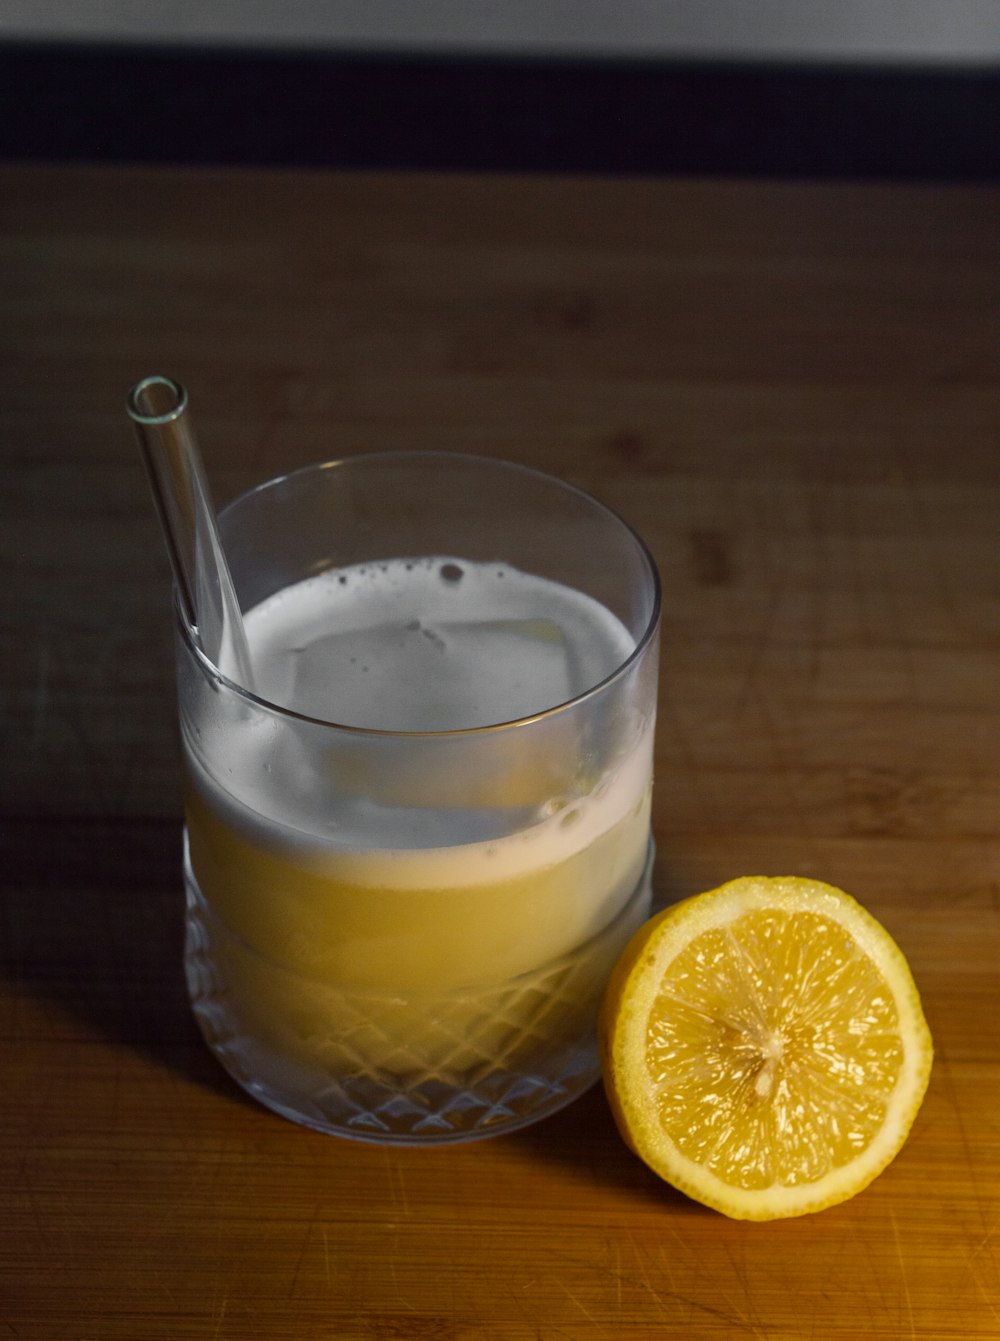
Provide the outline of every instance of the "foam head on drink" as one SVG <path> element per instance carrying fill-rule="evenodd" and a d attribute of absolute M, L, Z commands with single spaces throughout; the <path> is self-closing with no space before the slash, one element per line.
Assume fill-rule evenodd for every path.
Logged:
<path fill-rule="evenodd" d="M 294 1088 L 347 1068 L 400 1075 L 440 1064 L 475 1069 L 524 1042 L 514 1067 L 529 1070 L 538 1038 L 539 993 L 555 965 L 550 1027 L 587 1032 L 599 990 L 627 934 L 647 911 L 648 893 L 635 900 L 647 865 L 652 723 L 598 703 L 549 713 L 606 681 L 634 650 L 635 640 L 606 607 L 568 587 L 500 565 L 437 557 L 379 562 L 311 577 L 266 599 L 246 616 L 258 696 L 301 717 L 259 712 L 213 734 L 210 723 L 185 723 L 190 888 L 229 1006 L 200 1011 L 205 1028 L 231 1034 L 226 1063 L 239 1072 L 241 1051 L 261 1050 Z"/>

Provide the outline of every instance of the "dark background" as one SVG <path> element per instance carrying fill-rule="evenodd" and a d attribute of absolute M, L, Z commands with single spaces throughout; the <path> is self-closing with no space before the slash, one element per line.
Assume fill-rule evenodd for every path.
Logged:
<path fill-rule="evenodd" d="M 343 53 L 0 42 L 0 158 L 433 170 L 479 170 L 975 181 L 996 180 L 1000 166 L 1000 66 L 928 68 L 522 58 L 408 57 Z"/>

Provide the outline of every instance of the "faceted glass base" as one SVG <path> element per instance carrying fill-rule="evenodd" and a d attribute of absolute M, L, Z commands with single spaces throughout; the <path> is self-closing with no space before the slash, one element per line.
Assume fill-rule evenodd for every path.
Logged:
<path fill-rule="evenodd" d="M 207 905 L 185 859 L 187 894 L 186 971 L 194 1012 L 208 1043 L 234 1079 L 253 1097 L 287 1118 L 328 1133 L 376 1143 L 437 1144 L 482 1138 L 530 1124 L 568 1104 L 600 1076 L 594 1024 L 610 970 L 632 932 L 649 914 L 651 854 L 641 881 L 616 919 L 598 935 L 569 954 L 517 979 L 457 991 L 401 996 L 346 992 L 322 983 L 290 980 L 289 972 L 234 938 Z"/>

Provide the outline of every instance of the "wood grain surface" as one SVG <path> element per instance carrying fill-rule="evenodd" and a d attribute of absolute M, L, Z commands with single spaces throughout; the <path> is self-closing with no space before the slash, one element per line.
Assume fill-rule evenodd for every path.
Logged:
<path fill-rule="evenodd" d="M 998 1338 L 1000 1318 L 1000 190 L 886 185 L 314 174 L 0 165 L 0 434 L 2 917 L 0 921 L 0 1334 L 28 1341 L 420 1341 L 595 1341 L 599 1338 Z M 937 1045 L 925 1107 L 900 1158 L 858 1199 L 813 1217 L 761 1226 L 729 1222 L 658 1183 L 618 1140 L 599 1090 L 524 1133 L 449 1149 L 401 1150 L 354 1144 L 302 1130 L 245 1100 L 202 1047 L 188 1012 L 180 974 L 179 798 L 166 565 L 122 401 L 131 381 L 158 370 L 187 382 L 217 498 L 314 458 L 394 447 L 464 449 L 530 462 L 593 490 L 643 532 L 663 569 L 666 605 L 655 806 L 658 893 L 669 899 L 747 872 L 812 874 L 848 888 L 885 922 L 910 958 Z"/>

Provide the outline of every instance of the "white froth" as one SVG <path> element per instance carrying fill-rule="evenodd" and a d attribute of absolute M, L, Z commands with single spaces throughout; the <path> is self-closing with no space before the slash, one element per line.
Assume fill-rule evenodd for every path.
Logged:
<path fill-rule="evenodd" d="M 246 620 L 259 694 L 271 701 L 328 722 L 409 732 L 452 730 L 527 717 L 584 693 L 612 673 L 635 647 L 631 635 L 606 608 L 575 590 L 498 565 L 476 565 L 456 558 L 390 561 L 321 575 L 284 590 L 249 612 Z M 301 751 L 303 775 L 296 776 L 298 741 L 292 725 L 250 718 L 207 751 L 216 762 L 225 754 L 224 781 L 208 776 L 201 748 L 188 741 L 193 780 L 214 808 L 250 840 L 300 866 L 351 883 L 397 889 L 452 888 L 508 880 L 565 860 L 629 817 L 647 829 L 652 753 L 652 724 L 636 723 L 628 752 L 616 758 L 591 795 L 560 797 L 509 818 L 511 828 L 495 837 L 498 816 L 469 802 L 468 809 L 384 805 L 341 788 L 335 775 L 318 773 L 310 744 Z"/>
<path fill-rule="evenodd" d="M 529 717 L 577 697 L 612 674 L 635 647 L 631 635 L 606 608 L 573 589 L 499 564 L 475 564 L 459 559 L 433 558 L 375 563 L 320 574 L 281 591 L 249 612 L 246 621 L 258 693 L 271 701 L 304 714 L 348 726 L 397 731 L 444 731 L 481 727 Z"/>

